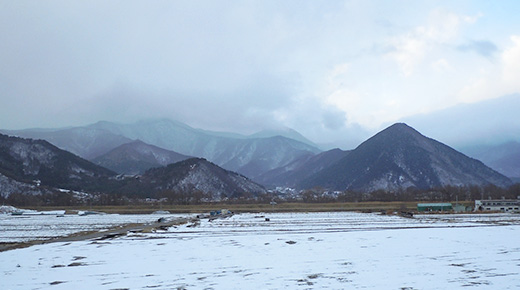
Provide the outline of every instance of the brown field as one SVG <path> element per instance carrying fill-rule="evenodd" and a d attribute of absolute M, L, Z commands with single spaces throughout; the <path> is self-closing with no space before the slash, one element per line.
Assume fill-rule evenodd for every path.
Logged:
<path fill-rule="evenodd" d="M 347 203 L 339 202 L 333 203 L 279 203 L 275 205 L 265 204 L 228 204 L 224 203 L 212 204 L 188 205 L 153 205 L 155 204 L 141 205 L 107 206 L 61 207 L 37 207 L 32 209 L 43 211 L 48 210 L 61 210 L 65 209 L 70 213 L 74 213 L 77 211 L 96 211 L 108 213 L 131 214 L 148 214 L 158 210 L 164 210 L 173 213 L 203 213 L 215 210 L 226 209 L 236 212 L 316 212 L 339 211 L 364 211 L 368 212 L 381 211 L 416 211 L 418 202 L 349 202 Z M 467 206 L 473 206 L 474 202 L 458 202 Z"/>

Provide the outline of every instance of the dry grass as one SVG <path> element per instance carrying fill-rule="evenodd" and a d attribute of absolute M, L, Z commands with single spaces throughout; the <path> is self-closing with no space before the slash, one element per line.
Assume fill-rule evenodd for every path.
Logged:
<path fill-rule="evenodd" d="M 173 213 L 203 213 L 215 210 L 226 209 L 236 212 L 315 212 L 338 211 L 361 211 L 365 212 L 384 211 L 413 211 L 417 209 L 417 202 L 335 202 L 333 203 L 279 203 L 275 205 L 265 204 L 228 204 L 224 203 L 214 204 L 188 205 L 136 205 L 114 206 L 69 207 L 44 207 L 32 208 L 38 210 L 61 210 L 66 209 L 68 213 L 74 213 L 78 211 L 86 211 L 88 210 L 108 213 L 131 214 L 148 214 L 158 210 L 164 210 Z M 458 202 L 463 204 L 472 206 L 474 202 Z"/>

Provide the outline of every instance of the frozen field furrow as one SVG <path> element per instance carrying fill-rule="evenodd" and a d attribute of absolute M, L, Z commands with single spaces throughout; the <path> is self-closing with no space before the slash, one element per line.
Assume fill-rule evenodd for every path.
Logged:
<path fill-rule="evenodd" d="M 132 223 L 149 223 L 157 220 L 162 215 L 125 215 L 113 214 L 91 215 L 86 216 L 72 215 L 57 216 L 55 215 L 28 215 L 16 216 L 5 214 L 0 214 L 0 243 L 13 242 L 24 242 L 32 240 L 42 240 L 52 238 L 65 236 L 84 231 L 91 231 L 108 229 L 114 226 Z M 173 218 L 187 215 L 165 215 L 169 218 Z"/>

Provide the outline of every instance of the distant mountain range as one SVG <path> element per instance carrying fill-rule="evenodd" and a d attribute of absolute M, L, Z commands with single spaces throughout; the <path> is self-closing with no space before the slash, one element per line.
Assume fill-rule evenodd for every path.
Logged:
<path fill-rule="evenodd" d="M 34 140 L 8 136 L 0 134 L 0 195 L 5 198 L 14 193 L 39 194 L 58 189 L 70 189 L 80 191 L 114 193 L 141 196 L 161 191 L 199 191 L 217 200 L 226 197 L 236 197 L 246 193 L 254 195 L 267 192 L 262 186 L 251 181 L 246 177 L 230 171 L 225 170 L 203 159 L 193 158 L 158 168 L 149 169 L 139 178 L 122 179 L 116 178 L 116 173 L 103 167 L 96 165 L 69 152 L 60 149 L 44 140 Z M 162 149 L 158 149 L 138 141 L 129 144 L 126 148 L 111 153 L 117 157 L 117 152 L 124 152 L 120 155 L 125 156 L 125 152 L 133 152 L 136 148 L 147 154 L 151 148 L 154 162 L 167 162 L 168 158 L 178 158 L 185 159 L 186 156 L 177 155 Z M 157 151 L 163 154 L 153 156 Z"/>
<path fill-rule="evenodd" d="M 305 155 L 313 155 L 321 151 L 317 148 L 307 143 L 311 142 L 293 130 L 264 131 L 252 136 L 245 136 L 237 134 L 207 131 L 193 128 L 183 123 L 169 120 L 163 119 L 137 122 L 133 124 L 119 124 L 108 122 L 99 122 L 88 126 L 62 129 L 32 129 L 13 131 L 3 130 L 6 134 L 29 138 L 38 138 L 46 140 L 63 149 L 69 151 L 89 160 L 101 161 L 97 158 L 122 145 L 136 140 L 140 140 L 149 144 L 184 155 L 204 158 L 228 170 L 236 171 L 249 177 L 254 178 L 265 172 L 287 164 Z M 305 142 L 298 141 L 290 138 L 296 138 Z"/>
<path fill-rule="evenodd" d="M 97 156 L 91 159 L 97 165 L 56 147 L 45 141 L 2 136 L 1 143 L 0 186 L 12 188 L 20 186 L 19 181 L 33 189 L 33 180 L 38 179 L 43 185 L 70 189 L 89 190 L 138 194 L 163 190 L 199 190 L 216 197 L 237 195 L 245 192 L 261 193 L 266 191 L 260 184 L 270 187 L 278 186 L 305 189 L 317 186 L 335 190 L 355 190 L 359 191 L 396 190 L 412 187 L 424 189 L 446 186 L 485 185 L 492 184 L 502 187 L 511 185 L 511 180 L 483 164 L 433 139 L 426 137 L 404 123 L 395 124 L 380 132 L 351 151 L 337 149 L 321 152 L 314 146 L 271 132 L 264 132 L 251 136 L 194 129 L 184 124 L 168 120 L 155 120 L 126 125 L 103 122 L 84 127 L 48 130 L 24 130 L 10 133 L 45 137 L 86 156 Z M 116 173 L 121 174 L 140 174 L 139 182 L 132 180 L 114 182 Z M 277 133 L 299 137 L 296 132 L 284 130 Z M 517 157 L 504 155 L 504 162 Z"/>
<path fill-rule="evenodd" d="M 296 185 L 301 188 L 308 188 L 319 186 L 336 190 L 351 190 L 372 191 L 380 189 L 387 190 L 396 190 L 411 187 L 426 189 L 451 185 L 455 186 L 476 185 L 482 186 L 490 184 L 506 187 L 512 184 L 511 180 L 488 167 L 478 160 L 470 158 L 459 152 L 435 140 L 426 137 L 404 123 L 397 123 L 380 132 L 363 143 L 340 160 Z"/>

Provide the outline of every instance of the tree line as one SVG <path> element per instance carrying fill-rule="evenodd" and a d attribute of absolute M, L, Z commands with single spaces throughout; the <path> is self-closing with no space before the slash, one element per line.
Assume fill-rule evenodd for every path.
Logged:
<path fill-rule="evenodd" d="M 157 203 L 175 205 L 193 205 L 220 202 L 229 204 L 252 203 L 289 202 L 319 203 L 340 202 L 363 202 L 376 201 L 380 202 L 391 201 L 426 201 L 430 202 L 461 201 L 471 201 L 483 199 L 517 199 L 520 195 L 520 184 L 518 183 L 507 188 L 503 188 L 492 185 L 483 187 L 475 186 L 447 186 L 429 190 L 410 188 L 394 191 L 379 190 L 371 192 L 347 191 L 332 191 L 318 187 L 289 194 L 274 191 L 258 195 L 254 195 L 248 192 L 236 193 L 231 196 L 214 196 L 195 189 L 181 190 L 165 190 L 154 192 L 148 195 L 140 194 L 131 195 L 116 193 L 104 193 L 82 194 L 66 191 L 47 192 L 40 194 L 13 193 L 6 197 L 0 197 L 0 203 L 21 207 L 28 206 L 73 206 L 96 205 L 124 205 Z"/>

